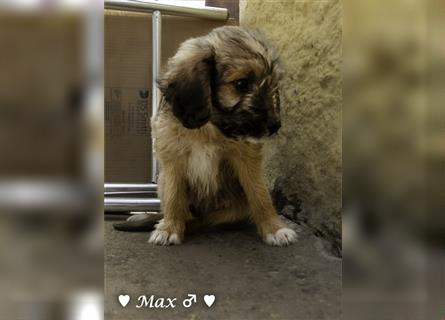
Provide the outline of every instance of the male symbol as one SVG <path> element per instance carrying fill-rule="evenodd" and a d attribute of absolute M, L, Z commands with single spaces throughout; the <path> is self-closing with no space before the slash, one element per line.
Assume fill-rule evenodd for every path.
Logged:
<path fill-rule="evenodd" d="M 183 305 L 186 309 L 187 308 L 191 307 L 192 303 L 196 303 L 197 299 L 197 298 L 196 294 L 189 294 L 187 295 L 191 298 L 185 299 L 183 301 Z"/>

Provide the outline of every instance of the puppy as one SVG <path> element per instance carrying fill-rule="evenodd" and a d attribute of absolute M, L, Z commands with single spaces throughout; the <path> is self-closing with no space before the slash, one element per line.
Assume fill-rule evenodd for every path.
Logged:
<path fill-rule="evenodd" d="M 281 221 L 274 208 L 263 178 L 262 159 L 263 138 L 276 133 L 280 127 L 280 103 L 278 86 L 281 73 L 277 54 L 261 35 L 239 27 L 228 26 L 215 29 L 206 36 L 187 40 L 180 47 L 175 56 L 168 61 L 165 71 L 158 82 L 162 97 L 158 111 L 151 121 L 155 155 L 159 162 L 158 190 L 164 217 L 157 225 L 148 242 L 160 245 L 181 244 L 186 229 L 198 226 L 209 226 L 249 219 L 254 222 L 261 237 L 267 244 L 279 246 L 288 245 L 296 241 L 296 233 Z"/>

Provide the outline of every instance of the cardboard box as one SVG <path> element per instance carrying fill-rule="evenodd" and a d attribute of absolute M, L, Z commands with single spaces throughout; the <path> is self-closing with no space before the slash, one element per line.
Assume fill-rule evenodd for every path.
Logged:
<path fill-rule="evenodd" d="M 152 157 L 150 127 L 152 83 L 151 70 L 152 39 L 151 35 L 152 29 L 151 14 L 123 12 L 109 10 L 105 10 L 104 36 L 105 40 L 105 167 L 105 182 L 110 183 L 121 182 L 140 183 L 149 182 Z M 207 34 L 213 29 L 227 23 L 201 19 L 163 15 L 162 20 L 162 65 L 175 54 L 180 44 L 186 39 Z"/>

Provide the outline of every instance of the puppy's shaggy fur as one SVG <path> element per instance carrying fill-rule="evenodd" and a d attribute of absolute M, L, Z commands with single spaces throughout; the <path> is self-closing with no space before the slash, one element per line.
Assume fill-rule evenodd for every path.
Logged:
<path fill-rule="evenodd" d="M 263 178 L 262 161 L 262 137 L 274 134 L 280 128 L 278 83 L 281 74 L 277 55 L 261 35 L 238 27 L 229 26 L 216 29 L 206 36 L 187 40 L 180 47 L 176 55 L 169 60 L 165 72 L 159 81 L 159 87 L 163 95 L 158 112 L 152 120 L 152 133 L 155 141 L 154 148 L 160 167 L 158 186 L 164 218 L 152 233 L 149 242 L 161 245 L 180 244 L 184 237 L 185 229 L 197 225 L 213 225 L 250 218 L 256 225 L 259 233 L 267 244 L 282 246 L 296 241 L 296 234 L 281 221 L 274 208 Z"/>

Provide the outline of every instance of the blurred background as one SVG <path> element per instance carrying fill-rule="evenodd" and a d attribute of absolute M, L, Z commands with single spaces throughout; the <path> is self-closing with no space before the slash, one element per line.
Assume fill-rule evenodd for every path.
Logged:
<path fill-rule="evenodd" d="M 1 1 L 0 6 L 0 252 L 0 319 L 102 319 L 103 264 L 102 215 L 103 163 L 103 134 L 102 1 Z"/>
<path fill-rule="evenodd" d="M 344 100 L 343 115 L 343 318 L 348 319 L 441 319 L 445 317 L 444 293 L 445 177 L 445 120 L 444 91 L 445 43 L 442 36 L 445 7 L 442 1 L 371 1 L 343 1 L 343 63 L 344 77 L 343 96 Z"/>
<path fill-rule="evenodd" d="M 100 0 L 83 1 L 2 0 L 0 7 L 0 319 L 102 319 L 103 263 L 102 231 L 103 169 L 103 4 Z M 343 251 L 343 319 L 441 319 L 445 317 L 444 237 L 445 231 L 445 109 L 443 104 L 445 92 L 445 42 L 443 38 L 445 4 L 441 1 L 396 0 L 392 1 L 344 0 L 342 4 L 343 18 L 343 183 Z"/>

